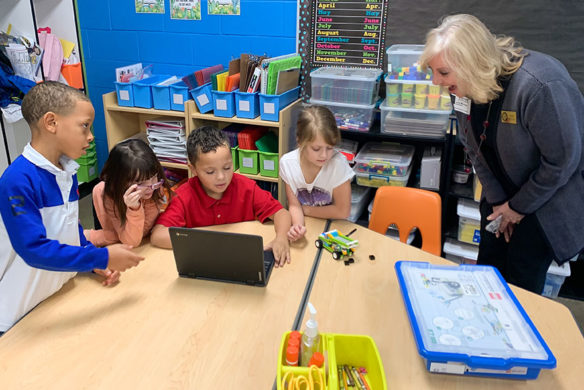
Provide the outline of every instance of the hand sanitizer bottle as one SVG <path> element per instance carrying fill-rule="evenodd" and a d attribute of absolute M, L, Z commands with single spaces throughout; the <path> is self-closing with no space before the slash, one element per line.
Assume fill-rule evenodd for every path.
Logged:
<path fill-rule="evenodd" d="M 307 366 L 314 352 L 318 351 L 320 336 L 318 332 L 318 324 L 316 320 L 316 316 L 317 312 L 313 305 L 309 301 L 308 308 L 310 313 L 310 317 L 307 321 L 305 327 L 302 337 L 301 348 L 301 355 L 300 364 L 303 366 Z"/>

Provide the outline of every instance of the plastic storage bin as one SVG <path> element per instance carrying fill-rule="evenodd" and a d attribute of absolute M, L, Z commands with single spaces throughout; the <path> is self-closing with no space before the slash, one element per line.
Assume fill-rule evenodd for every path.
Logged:
<path fill-rule="evenodd" d="M 431 73 L 422 72 L 418 64 L 419 58 L 423 51 L 425 45 L 400 44 L 389 46 L 386 51 L 388 59 L 388 75 L 391 79 L 422 80 L 431 80 Z"/>
<path fill-rule="evenodd" d="M 235 92 L 236 115 L 240 118 L 255 119 L 259 114 L 259 93 Z"/>
<path fill-rule="evenodd" d="M 547 272 L 546 279 L 542 295 L 552 298 L 557 298 L 560 290 L 566 278 L 570 276 L 571 272 L 569 262 L 570 261 L 566 262 L 560 266 L 553 260 Z"/>
<path fill-rule="evenodd" d="M 350 164 L 353 163 L 354 159 L 356 155 L 358 146 L 358 142 L 353 140 L 343 139 L 341 139 L 341 141 L 336 147 L 337 150 L 347 158 L 347 160 Z"/>
<path fill-rule="evenodd" d="M 311 98 L 317 100 L 340 103 L 344 103 L 362 105 L 369 105 L 374 104 L 377 99 L 380 79 L 382 73 L 382 69 L 359 69 L 326 67 L 321 67 L 311 72 Z"/>
<path fill-rule="evenodd" d="M 387 96 L 386 104 L 391 107 L 396 107 L 409 108 L 417 110 L 442 111 L 448 111 L 449 114 L 452 109 L 450 96 L 447 94 L 441 94 L 441 88 L 433 85 L 431 81 L 421 80 L 398 80 L 385 77 Z M 438 92 L 438 94 L 434 94 L 430 92 Z"/>
<path fill-rule="evenodd" d="M 170 110 L 171 108 L 170 93 L 170 89 L 169 85 L 153 85 L 152 88 L 153 108 L 160 110 Z"/>
<path fill-rule="evenodd" d="M 478 256 L 478 247 L 475 245 L 467 244 L 447 237 L 444 244 L 443 249 L 446 259 L 451 260 L 459 264 L 476 264 Z"/>
<path fill-rule="evenodd" d="M 365 367 L 367 373 L 363 374 L 370 389 L 387 390 L 387 385 L 383 365 L 374 341 L 371 337 L 363 335 L 356 335 L 321 333 L 318 351 L 328 358 L 327 363 L 319 370 L 325 379 L 325 389 L 332 390 L 339 389 L 338 367 L 345 365 L 357 367 Z M 282 382 L 286 374 L 290 375 L 307 377 L 310 371 L 308 367 L 298 367 L 286 365 L 286 347 L 290 332 L 286 332 L 282 338 L 279 350 L 277 373 L 277 390 L 287 390 Z"/>
<path fill-rule="evenodd" d="M 243 174 L 250 174 L 257 175 L 259 171 L 259 165 L 258 150 L 252 150 L 238 149 L 239 168 L 239 172 Z"/>
<path fill-rule="evenodd" d="M 352 222 L 356 222 L 359 218 L 363 212 L 365 208 L 368 203 L 370 193 L 372 188 L 356 185 L 355 183 L 351 183 L 351 208 L 350 215 L 347 219 Z"/>
<path fill-rule="evenodd" d="M 442 138 L 445 136 L 449 123 L 450 110 L 445 111 L 398 107 L 391 107 L 388 101 L 389 95 L 380 106 L 381 114 L 381 124 L 380 128 L 383 133 L 431 138 Z"/>
<path fill-rule="evenodd" d="M 189 90 L 187 84 L 182 81 L 180 81 L 170 85 L 170 109 L 177 111 L 184 111 L 184 104 L 189 98 Z"/>
<path fill-rule="evenodd" d="M 235 96 L 234 92 L 225 92 L 212 90 L 213 102 L 213 107 L 214 115 L 220 117 L 233 117 L 235 114 Z"/>
<path fill-rule="evenodd" d="M 356 180 L 358 185 L 366 186 L 370 187 L 393 186 L 398 186 L 405 187 L 407 184 L 411 173 L 411 169 L 408 170 L 405 176 L 393 176 L 360 172 L 355 168 L 354 169 L 356 176 Z"/>
<path fill-rule="evenodd" d="M 259 157 L 260 176 L 271 177 L 278 177 L 279 167 L 279 157 L 278 153 L 274 153 L 258 151 Z"/>
<path fill-rule="evenodd" d="M 121 106 L 134 107 L 134 95 L 132 86 L 132 82 L 119 82 L 115 81 L 114 84 L 116 88 L 117 100 L 118 105 Z"/>
<path fill-rule="evenodd" d="M 355 172 L 359 173 L 389 176 L 404 176 L 409 175 L 410 167 L 414 153 L 415 147 L 411 145 L 405 145 L 397 143 L 385 143 L 369 142 L 364 145 L 355 158 Z"/>
<path fill-rule="evenodd" d="M 172 76 L 166 75 L 153 75 L 148 78 L 134 82 L 132 85 L 134 96 L 134 106 L 144 108 L 153 108 L 152 86 L 159 83 L 165 81 Z"/>
<path fill-rule="evenodd" d="M 89 182 L 97 178 L 98 174 L 97 163 L 97 159 L 93 158 L 85 161 L 81 161 L 77 160 L 80 166 L 77 173 L 78 183 L 84 183 Z"/>
<path fill-rule="evenodd" d="M 208 83 L 193 89 L 189 91 L 195 102 L 198 108 L 200 113 L 206 113 L 213 110 L 212 84 L 210 82 Z"/>
<path fill-rule="evenodd" d="M 365 105 L 359 105 L 347 103 L 343 103 L 323 101 L 312 98 L 310 100 L 310 104 L 321 105 L 329 108 L 335 117 L 338 128 L 342 130 L 353 130 L 365 132 L 369 131 L 373 120 L 375 104 Z"/>
<path fill-rule="evenodd" d="M 470 244 L 479 245 L 480 241 L 480 218 L 479 204 L 469 199 L 458 199 L 457 212 L 459 219 L 458 240 Z"/>
<path fill-rule="evenodd" d="M 300 86 L 290 90 L 279 95 L 275 95 L 259 94 L 260 110 L 261 119 L 268 121 L 279 121 L 279 112 L 294 101 L 298 99 L 300 90 Z"/>
<path fill-rule="evenodd" d="M 398 261 L 394 266 L 418 351 L 424 360 L 428 371 L 435 373 L 495 377 L 510 379 L 536 379 L 542 369 L 552 369 L 556 367 L 556 359 L 513 293 L 498 271 L 493 266 L 470 265 L 448 266 L 417 262 Z"/>

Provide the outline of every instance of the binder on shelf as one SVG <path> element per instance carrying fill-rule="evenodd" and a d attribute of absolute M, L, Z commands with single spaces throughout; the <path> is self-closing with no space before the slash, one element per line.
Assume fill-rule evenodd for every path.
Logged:
<path fill-rule="evenodd" d="M 284 70 L 278 72 L 275 90 L 275 94 L 277 95 L 281 94 L 298 86 L 300 72 L 300 68 L 292 68 Z"/>
<path fill-rule="evenodd" d="M 262 94 L 267 94 L 268 88 L 268 70 L 270 63 L 275 61 L 282 60 L 298 56 L 297 53 L 288 54 L 276 57 L 270 58 L 266 58 L 261 61 L 260 66 L 262 72 L 261 75 L 261 79 L 260 90 Z M 295 67 L 291 65 L 287 68 Z"/>
<path fill-rule="evenodd" d="M 301 58 L 299 55 L 295 55 L 287 58 L 279 59 L 275 60 L 270 63 L 268 67 L 267 86 L 267 94 L 276 94 L 276 86 L 278 78 L 278 72 L 289 69 L 299 69 L 301 65 Z"/>

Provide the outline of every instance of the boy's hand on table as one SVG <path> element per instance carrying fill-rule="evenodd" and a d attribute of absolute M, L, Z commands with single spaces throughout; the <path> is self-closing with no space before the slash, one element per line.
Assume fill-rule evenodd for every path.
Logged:
<path fill-rule="evenodd" d="M 289 243 L 287 239 L 276 238 L 268 244 L 265 248 L 267 250 L 272 249 L 275 261 L 275 267 L 282 267 L 286 262 L 290 263 L 291 260 L 290 253 Z"/>
<path fill-rule="evenodd" d="M 133 252 L 131 246 L 123 244 L 115 244 L 107 247 L 109 253 L 108 268 L 110 270 L 122 272 L 132 267 L 137 266 L 140 261 L 144 260 L 144 257 L 138 255 Z"/>
<path fill-rule="evenodd" d="M 97 274 L 105 277 L 105 280 L 101 281 L 104 286 L 110 286 L 115 284 L 119 282 L 120 272 L 118 271 L 113 271 L 109 269 L 102 270 L 100 269 L 94 269 L 94 272 Z"/>
<path fill-rule="evenodd" d="M 296 241 L 302 238 L 306 233 L 306 227 L 300 224 L 296 224 L 298 225 L 292 225 L 289 230 L 287 234 L 288 240 L 292 242 Z"/>

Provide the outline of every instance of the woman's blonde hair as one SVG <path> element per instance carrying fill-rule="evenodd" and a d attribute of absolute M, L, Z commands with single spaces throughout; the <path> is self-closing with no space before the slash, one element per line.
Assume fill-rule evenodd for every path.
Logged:
<path fill-rule="evenodd" d="M 303 149 L 306 144 L 314 140 L 319 133 L 328 145 L 337 145 L 339 142 L 341 137 L 340 132 L 337 126 L 335 117 L 329 109 L 323 106 L 312 105 L 304 108 L 299 115 L 297 122 L 297 126 L 296 133 L 298 146 Z"/>
<path fill-rule="evenodd" d="M 427 35 L 425 48 L 420 58 L 420 64 L 423 69 L 427 69 L 429 61 L 436 55 L 441 54 L 443 60 L 456 74 L 458 82 L 465 86 L 467 97 L 478 103 L 485 103 L 497 98 L 502 89 L 497 80 L 501 76 L 511 75 L 519 69 L 526 54 L 521 46 L 512 37 L 502 36 L 496 38 L 478 18 L 467 14 L 459 14 L 445 17 L 437 28 L 432 29 Z"/>

